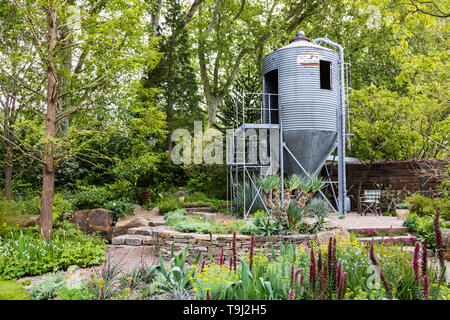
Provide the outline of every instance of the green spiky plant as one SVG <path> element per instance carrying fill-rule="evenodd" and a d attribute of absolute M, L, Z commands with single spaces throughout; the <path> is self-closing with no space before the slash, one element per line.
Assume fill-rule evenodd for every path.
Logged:
<path fill-rule="evenodd" d="M 284 190 L 284 198 L 281 202 L 280 193 L 281 193 L 280 186 L 281 178 L 277 175 L 261 177 L 257 179 L 257 183 L 265 193 L 265 201 L 275 218 L 281 221 L 283 229 L 288 230 L 297 224 L 304 217 L 304 208 L 309 199 L 313 198 L 313 195 L 323 188 L 326 183 L 323 179 L 314 175 L 307 177 L 302 177 L 296 174 L 294 174 L 287 178 Z"/>
<path fill-rule="evenodd" d="M 281 179 L 280 176 L 276 175 L 269 175 L 267 176 L 262 176 L 257 178 L 257 183 L 263 190 L 266 194 L 270 192 L 271 191 L 276 191 L 280 186 Z"/>

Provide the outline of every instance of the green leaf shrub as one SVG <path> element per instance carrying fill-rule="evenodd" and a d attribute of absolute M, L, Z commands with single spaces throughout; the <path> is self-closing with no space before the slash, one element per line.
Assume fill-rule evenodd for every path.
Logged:
<path fill-rule="evenodd" d="M 425 238 L 428 238 L 428 249 L 435 249 L 435 244 L 433 224 L 433 217 L 429 216 L 425 216 L 421 217 L 414 213 L 409 213 L 406 217 L 403 226 L 407 227 L 409 231 L 413 232 L 417 232 L 417 239 L 421 242 L 423 242 Z M 440 219 L 441 228 L 444 228 L 445 226 L 443 219 Z"/>
<path fill-rule="evenodd" d="M 446 196 L 434 198 L 427 197 L 421 194 L 416 194 L 408 198 L 407 198 L 405 202 L 409 203 L 411 207 L 411 212 L 416 214 L 420 216 L 433 216 L 436 208 L 441 206 L 441 215 L 442 219 L 446 220 L 450 220 L 450 199 Z"/>
<path fill-rule="evenodd" d="M 204 164 L 200 165 L 190 164 L 192 165 L 185 165 L 184 167 L 187 178 L 187 184 L 186 186 L 189 192 L 201 192 L 211 197 L 221 199 L 226 199 L 226 165 L 219 165 L 215 164 L 207 165 Z"/>
<path fill-rule="evenodd" d="M 427 197 L 420 194 L 416 194 L 412 196 L 407 198 L 405 201 L 411 205 L 411 211 L 415 213 L 420 216 L 430 215 L 434 215 L 434 210 L 433 206 L 434 204 L 433 199 Z"/>
<path fill-rule="evenodd" d="M 120 217 L 124 217 L 128 215 L 133 215 L 135 214 L 134 209 L 134 207 L 129 204 L 125 203 L 121 201 L 111 201 L 102 205 L 102 208 L 112 211 L 114 219 L 115 220 L 116 220 Z"/>
<path fill-rule="evenodd" d="M 263 235 L 269 237 L 272 235 L 278 235 L 281 231 L 281 221 L 279 220 L 272 220 L 269 216 L 268 217 L 264 211 L 259 211 L 255 213 L 254 220 L 253 224 L 257 227 L 261 235 Z"/>
<path fill-rule="evenodd" d="M 189 278 L 194 270 L 195 270 L 194 266 L 188 266 L 186 263 L 186 259 L 188 254 L 189 244 L 179 253 L 175 255 L 174 248 L 174 243 L 172 243 L 171 249 L 170 260 L 170 264 L 167 270 L 162 258 L 161 251 L 159 257 L 159 265 L 156 266 L 156 271 L 164 277 L 167 285 L 171 288 L 184 289 L 190 286 Z M 193 265 L 195 265 L 199 262 L 201 255 L 200 251 L 197 256 L 194 260 Z"/>
<path fill-rule="evenodd" d="M 37 196 L 32 198 L 12 200 L 0 199 L 0 214 L 5 216 L 20 215 L 40 215 L 40 198 L 41 197 Z"/>
<path fill-rule="evenodd" d="M 173 197 L 166 197 L 158 202 L 157 206 L 158 206 L 160 214 L 163 214 L 183 207 L 183 204 L 179 202 L 177 198 Z"/>
<path fill-rule="evenodd" d="M 8 227 L 4 229 L 0 239 L 0 276 L 7 280 L 18 278 L 28 275 L 37 275 L 44 274 L 48 272 L 67 269 L 70 265 L 76 265 L 83 267 L 100 264 L 105 258 L 105 249 L 107 248 L 103 239 L 94 235 L 88 235 L 79 230 L 73 228 L 73 225 L 66 223 L 62 223 L 59 227 L 56 225 L 53 231 L 52 242 L 46 242 L 39 239 L 39 226 L 28 228 L 22 228 Z"/>
<path fill-rule="evenodd" d="M 83 187 L 81 192 L 77 193 L 76 195 L 72 196 L 71 202 L 74 210 L 87 210 L 91 209 L 100 208 L 109 201 L 113 200 L 113 194 L 109 191 L 107 187 L 92 187 L 94 188 L 87 187 Z"/>
<path fill-rule="evenodd" d="M 57 297 L 61 300 L 93 300 L 94 298 L 93 294 L 89 291 L 89 289 L 84 281 L 82 282 L 81 282 L 79 286 L 75 287 L 70 287 L 66 284 L 63 286 L 59 287 L 56 289 L 56 293 Z"/>
<path fill-rule="evenodd" d="M 240 227 L 238 231 L 239 231 L 239 233 L 246 235 L 261 235 L 262 233 L 260 229 L 252 223 L 248 223 Z"/>
<path fill-rule="evenodd" d="M 167 225 L 171 226 L 175 225 L 179 222 L 186 219 L 187 215 L 187 214 L 186 210 L 182 209 L 176 209 L 178 210 L 171 211 L 167 213 L 164 215 L 166 222 Z"/>
<path fill-rule="evenodd" d="M 212 225 L 208 222 L 195 219 L 184 219 L 186 220 L 179 221 L 174 227 L 175 230 L 181 232 L 188 232 L 186 233 L 193 232 L 202 234 L 209 233 L 214 233 L 214 230 Z"/>
<path fill-rule="evenodd" d="M 33 286 L 30 291 L 30 297 L 34 300 L 51 300 L 57 296 L 57 290 L 65 286 L 65 272 L 55 272 L 57 273 L 52 273 L 45 276 L 43 278 L 40 282 L 34 285 Z"/>

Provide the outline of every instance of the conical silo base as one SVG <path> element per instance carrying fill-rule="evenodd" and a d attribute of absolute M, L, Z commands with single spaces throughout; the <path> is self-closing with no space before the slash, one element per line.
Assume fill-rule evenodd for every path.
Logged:
<path fill-rule="evenodd" d="M 320 169 L 326 159 L 332 152 L 336 145 L 337 133 L 334 131 L 312 130 L 290 130 L 284 132 L 283 135 L 284 141 L 291 152 L 307 172 L 311 174 Z M 294 173 L 304 176 L 304 173 L 289 153 L 285 150 L 283 155 L 284 157 L 284 170 L 285 174 L 290 175 Z"/>

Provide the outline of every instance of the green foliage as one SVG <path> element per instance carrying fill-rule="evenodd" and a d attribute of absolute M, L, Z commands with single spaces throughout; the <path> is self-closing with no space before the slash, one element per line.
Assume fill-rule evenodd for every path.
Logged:
<path fill-rule="evenodd" d="M 181 128 L 191 124 L 192 120 L 201 120 L 203 117 L 203 113 L 200 107 L 201 97 L 199 93 L 199 85 L 192 60 L 191 43 L 192 34 L 184 27 L 183 10 L 182 4 L 174 0 L 170 0 L 163 3 L 165 13 L 160 21 L 163 25 L 159 26 L 166 31 L 161 35 L 160 42 L 160 50 L 164 55 L 161 60 L 155 68 L 147 71 L 142 81 L 145 88 L 158 88 L 159 90 L 155 97 L 161 104 L 161 108 L 167 115 L 166 121 L 168 131 L 171 132 L 175 129 Z M 178 36 L 174 39 L 166 36 L 178 32 Z"/>
<path fill-rule="evenodd" d="M 139 290 L 144 286 L 150 284 L 155 278 L 157 274 L 155 265 L 150 267 L 144 263 L 139 266 L 134 268 L 129 272 L 122 275 L 119 281 L 120 283 L 119 285 L 121 289 Z"/>
<path fill-rule="evenodd" d="M 441 209 L 441 218 L 445 220 L 450 221 L 450 198 L 448 197 L 444 197 L 440 198 L 434 198 L 434 204 L 435 208 L 438 207 L 442 208 Z"/>
<path fill-rule="evenodd" d="M 53 198 L 53 220 L 62 220 L 64 212 L 65 213 L 71 212 L 73 211 L 73 207 L 70 201 L 67 200 L 62 194 L 58 193 L 56 193 Z"/>
<path fill-rule="evenodd" d="M 40 196 L 31 197 L 19 198 L 15 200 L 8 200 L 4 199 L 0 200 L 0 228 L 3 223 L 7 222 L 7 217 L 10 217 L 24 215 L 40 215 L 40 210 L 41 200 Z M 55 193 L 53 200 L 53 221 L 62 218 L 63 213 L 74 211 L 71 203 L 66 197 L 59 193 Z"/>
<path fill-rule="evenodd" d="M 395 206 L 396 209 L 406 209 L 411 210 L 411 205 L 409 203 L 403 202 Z"/>
<path fill-rule="evenodd" d="M 226 299 L 230 295 L 228 290 L 232 284 L 238 277 L 231 272 L 230 272 L 229 268 L 223 265 L 219 266 L 213 263 L 209 266 L 205 266 L 202 272 L 196 272 L 195 268 L 190 275 L 190 280 L 192 284 L 194 292 L 197 298 L 201 300 L 205 300 L 207 292 L 210 292 L 211 299 L 218 300 L 222 300 Z"/>
<path fill-rule="evenodd" d="M 70 287 L 66 285 L 57 288 L 56 290 L 56 294 L 60 301 L 61 300 L 92 300 L 94 299 L 94 295 L 90 292 L 88 287 L 86 283 L 83 281 L 78 286 L 74 287 Z"/>
<path fill-rule="evenodd" d="M 65 272 L 55 272 L 57 273 L 52 273 L 44 276 L 42 280 L 38 283 L 33 286 L 30 291 L 30 297 L 34 300 L 51 300 L 57 296 L 57 290 L 65 286 Z"/>
<path fill-rule="evenodd" d="M 428 237 L 428 247 L 431 249 L 435 249 L 434 229 L 433 224 L 433 216 L 425 216 L 421 217 L 414 213 L 409 213 L 406 217 L 403 226 L 407 227 L 409 231 L 417 232 L 417 238 L 421 243 Z M 444 228 L 445 226 L 443 219 L 441 217 L 440 222 L 441 228 Z"/>
<path fill-rule="evenodd" d="M 196 219 L 184 219 L 186 220 L 179 221 L 174 227 L 175 230 L 181 232 L 188 232 L 186 233 L 193 232 L 202 234 L 207 233 L 213 233 L 214 231 L 213 226 L 208 222 Z"/>
<path fill-rule="evenodd" d="M 311 191 L 311 192 L 315 193 L 320 190 L 326 185 L 326 181 L 322 178 L 316 175 L 311 175 L 309 178 L 308 182 L 308 186 Z"/>
<path fill-rule="evenodd" d="M 434 214 L 433 199 L 427 197 L 421 194 L 418 193 L 406 199 L 406 200 L 411 206 L 411 211 L 415 213 L 420 216 L 432 215 Z"/>
<path fill-rule="evenodd" d="M 171 211 L 167 213 L 164 215 L 166 222 L 166 224 L 171 226 L 175 225 L 179 222 L 186 219 L 187 215 L 187 214 L 186 210 L 182 209 L 176 209 L 178 210 Z"/>
<path fill-rule="evenodd" d="M 310 216 L 315 218 L 316 220 L 315 224 L 314 225 L 314 231 L 317 232 L 325 229 L 324 225 L 325 221 L 325 219 L 328 215 L 330 211 L 330 208 L 328 204 L 324 199 L 317 197 L 311 199 L 308 203 L 306 207 L 306 211 Z"/>
<path fill-rule="evenodd" d="M 4 217 L 8 216 L 19 215 L 40 215 L 40 196 L 31 198 L 14 200 L 8 200 L 4 199 L 0 200 L 0 215 L 4 216 Z"/>
<path fill-rule="evenodd" d="M 187 207 L 194 207 L 198 206 L 199 207 L 203 206 L 211 208 L 211 212 L 215 212 L 219 211 L 222 204 L 226 204 L 226 200 L 223 200 L 212 197 L 208 197 L 205 193 L 201 192 L 195 192 L 193 193 L 187 194 L 185 197 L 184 206 Z"/>
<path fill-rule="evenodd" d="M 298 224 L 304 217 L 307 211 L 305 207 L 297 207 L 295 201 L 291 201 L 286 212 L 290 220 L 289 229 L 291 230 L 295 228 Z"/>
<path fill-rule="evenodd" d="M 260 194 L 261 198 L 257 196 L 257 189 L 250 183 L 245 182 L 245 186 L 243 183 L 235 183 L 236 192 L 236 196 L 235 200 L 236 202 L 242 210 L 239 210 L 238 214 L 243 215 L 243 209 L 245 204 L 246 211 L 250 211 L 250 214 L 259 210 L 264 210 L 264 207 L 262 200 L 264 196 L 261 191 Z M 256 199 L 253 204 L 252 203 L 256 196 Z M 252 205 L 251 210 L 250 208 L 251 204 Z"/>
<path fill-rule="evenodd" d="M 156 266 L 156 270 L 165 278 L 167 285 L 171 288 L 176 288 L 183 289 L 189 286 L 189 278 L 193 271 L 193 267 L 188 267 L 186 264 L 186 257 L 187 259 L 189 244 L 178 254 L 174 254 L 174 242 L 171 247 L 170 264 L 167 271 L 163 261 L 161 253 L 159 258 L 160 264 Z M 194 265 L 196 265 L 201 257 L 201 253 L 200 252 L 194 260 Z"/>
<path fill-rule="evenodd" d="M 73 205 L 74 210 L 85 210 L 97 208 L 101 208 L 104 204 L 111 200 L 113 200 L 112 196 L 107 187 L 103 186 L 101 187 L 97 187 L 80 187 L 81 191 L 72 197 L 71 201 L 72 207 Z"/>
<path fill-rule="evenodd" d="M 175 231 L 184 232 L 193 232 L 203 234 L 207 233 L 222 234 L 229 234 L 235 231 L 240 229 L 246 223 L 243 221 L 236 221 L 232 222 L 228 221 L 205 221 L 199 218 L 186 218 L 185 211 L 177 210 L 166 215 L 166 221 L 169 225 L 174 226 Z"/>
<path fill-rule="evenodd" d="M 317 197 L 311 199 L 308 203 L 306 207 L 306 212 L 307 212 L 309 216 L 314 217 L 317 219 L 319 218 L 323 218 L 327 217 L 331 209 L 327 202 L 324 199 Z"/>
<path fill-rule="evenodd" d="M 434 215 L 435 208 L 440 207 L 441 209 L 441 217 L 445 220 L 450 220 L 450 199 L 445 197 L 437 198 L 430 198 L 418 193 L 417 193 L 412 196 L 407 198 L 406 201 L 410 204 L 412 213 L 415 213 L 420 216 L 430 216 Z"/>
<path fill-rule="evenodd" d="M 157 205 L 158 205 L 159 211 L 162 214 L 167 213 L 183 207 L 183 205 L 179 202 L 177 198 L 173 197 L 167 197 L 159 201 Z"/>
<path fill-rule="evenodd" d="M 257 183 L 262 189 L 265 193 L 268 193 L 274 189 L 279 189 L 281 179 L 279 175 L 270 175 L 268 176 L 262 176 L 257 179 Z"/>
<path fill-rule="evenodd" d="M 59 228 L 55 228 L 52 241 L 49 243 L 39 239 L 39 225 L 32 228 L 19 228 L 9 227 L 5 229 L 0 239 L 0 255 L 2 255 L 0 262 L 0 275 L 5 279 L 10 279 L 19 278 L 26 275 L 38 275 L 53 271 L 64 269 L 72 265 L 76 265 L 83 267 L 100 264 L 105 258 L 105 252 L 106 246 L 103 240 L 95 236 L 84 234 L 82 231 L 74 229 L 72 225 L 65 223 Z"/>
<path fill-rule="evenodd" d="M 240 258 L 241 266 L 240 279 L 236 282 L 232 284 L 230 288 L 232 299 L 239 300 L 275 300 L 274 293 L 272 287 L 272 283 L 266 280 L 262 277 L 258 278 L 254 277 L 249 267 L 242 258 Z"/>
<path fill-rule="evenodd" d="M 120 217 L 124 217 L 128 215 L 134 215 L 134 207 L 129 204 L 125 203 L 121 201 L 111 201 L 102 205 L 102 208 L 112 211 L 114 219 L 115 220 L 116 220 Z"/>
<path fill-rule="evenodd" d="M 111 252 L 102 267 L 98 270 L 94 268 L 94 273 L 91 274 L 91 277 L 86 284 L 90 293 L 94 296 L 94 299 L 103 300 L 108 300 L 113 298 L 119 293 L 120 289 L 119 287 L 115 285 L 119 280 L 121 273 L 121 263 L 113 263 L 111 259 Z"/>
<path fill-rule="evenodd" d="M 246 235 L 261 235 L 262 233 L 262 231 L 253 223 L 247 223 L 249 224 L 245 224 L 238 229 L 239 233 Z"/>
<path fill-rule="evenodd" d="M 202 192 L 208 196 L 219 199 L 226 199 L 226 167 L 223 165 L 210 164 L 206 164 L 198 165 L 193 164 L 191 165 L 184 165 L 184 169 L 187 179 L 187 183 L 186 187 L 189 192 Z"/>
<path fill-rule="evenodd" d="M 2 280 L 0 277 L 0 300 L 30 300 L 29 295 L 26 289 L 24 288 L 23 287 L 24 283 L 23 282 L 19 282 L 15 280 Z"/>
<path fill-rule="evenodd" d="M 260 234 L 269 237 L 272 235 L 276 235 L 280 233 L 281 226 L 281 222 L 278 220 L 274 221 L 262 211 L 258 211 L 255 215 L 253 224 L 254 223 L 255 227 L 259 230 Z"/>
<path fill-rule="evenodd" d="M 403 223 L 403 226 L 408 228 L 409 231 L 417 231 L 418 226 L 420 222 L 420 218 L 417 214 L 413 213 L 409 213 L 406 217 Z"/>

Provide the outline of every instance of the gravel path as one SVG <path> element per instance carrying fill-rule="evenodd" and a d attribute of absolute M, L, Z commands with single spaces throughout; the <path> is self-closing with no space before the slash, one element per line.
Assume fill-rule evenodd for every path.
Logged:
<path fill-rule="evenodd" d="M 396 217 L 388 216 L 377 216 L 373 215 L 361 216 L 359 213 L 349 212 L 344 219 L 340 219 L 334 214 L 329 214 L 328 218 L 332 224 L 341 227 L 348 229 L 365 228 L 383 228 L 398 227 L 402 227 L 404 221 Z"/>

